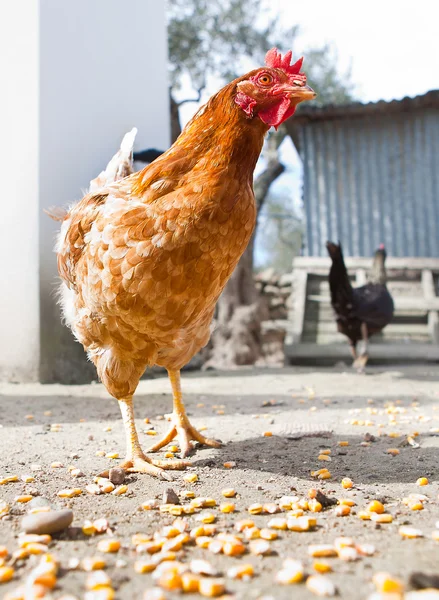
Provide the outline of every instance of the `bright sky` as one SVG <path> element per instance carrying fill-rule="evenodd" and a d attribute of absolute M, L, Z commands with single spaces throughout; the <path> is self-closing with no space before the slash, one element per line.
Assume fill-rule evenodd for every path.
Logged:
<path fill-rule="evenodd" d="M 368 0 L 360 3 L 354 0 L 270 0 L 272 10 L 283 15 L 285 23 L 299 24 L 302 32 L 295 49 L 304 55 L 306 68 L 306 48 L 328 42 L 336 45 L 341 68 L 352 65 L 352 78 L 357 87 L 357 97 L 363 101 L 388 100 L 421 94 L 431 89 L 439 89 L 439 54 L 438 49 L 439 17 L 439 0 Z"/>

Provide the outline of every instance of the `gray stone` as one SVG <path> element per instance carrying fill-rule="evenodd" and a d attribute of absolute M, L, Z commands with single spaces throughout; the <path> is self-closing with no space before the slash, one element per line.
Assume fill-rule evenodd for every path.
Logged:
<path fill-rule="evenodd" d="M 65 509 L 61 510 L 44 512 L 28 515 L 23 518 L 21 524 L 22 530 L 27 533 L 38 534 L 51 534 L 59 532 L 69 527 L 74 518 L 73 511 L 69 509 Z"/>

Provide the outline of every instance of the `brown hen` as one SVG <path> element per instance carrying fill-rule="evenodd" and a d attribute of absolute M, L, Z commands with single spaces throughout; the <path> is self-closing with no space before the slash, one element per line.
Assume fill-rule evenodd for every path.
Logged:
<path fill-rule="evenodd" d="M 158 451 L 177 435 L 183 458 L 190 452 L 192 440 L 218 448 L 219 442 L 204 437 L 191 425 L 185 412 L 180 385 L 180 370 L 208 341 L 215 304 L 250 239 L 255 226 L 256 212 L 252 183 L 254 170 L 268 129 L 279 125 L 294 113 L 297 103 L 315 97 L 300 69 L 302 60 L 290 66 L 291 51 L 283 57 L 273 48 L 266 56 L 266 66 L 237 79 L 223 88 L 200 109 L 170 149 L 142 171 L 118 180 L 117 169 L 99 175 L 91 192 L 70 209 L 63 222 L 57 246 L 59 272 L 63 281 L 61 295 L 65 320 L 96 366 L 100 378 L 110 394 L 119 401 L 127 437 L 127 456 L 123 466 L 126 470 L 145 472 L 167 478 L 163 468 L 184 468 L 186 461 L 155 461 L 141 450 L 135 426 L 132 398 L 146 366 L 159 365 L 167 369 L 172 386 L 174 406 L 171 431 L 150 452 Z"/>

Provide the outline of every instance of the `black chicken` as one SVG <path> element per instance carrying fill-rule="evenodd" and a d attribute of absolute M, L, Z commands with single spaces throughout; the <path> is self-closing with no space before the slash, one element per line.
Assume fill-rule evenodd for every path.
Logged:
<path fill-rule="evenodd" d="M 391 322 L 394 311 L 394 305 L 393 300 L 386 286 L 386 272 L 385 268 L 386 252 L 383 244 L 376 250 L 372 268 L 369 275 L 367 284 L 357 288 L 353 288 L 350 282 L 344 261 L 341 244 L 338 245 L 327 241 L 327 250 L 332 260 L 332 264 L 329 274 L 329 281 L 332 306 L 335 312 L 338 330 L 340 332 L 348 337 L 351 350 L 354 361 L 353 366 L 360 370 L 364 369 L 368 359 L 368 340 L 371 335 L 379 332 Z M 357 352 L 357 344 L 361 339 L 364 343 L 359 356 Z"/>

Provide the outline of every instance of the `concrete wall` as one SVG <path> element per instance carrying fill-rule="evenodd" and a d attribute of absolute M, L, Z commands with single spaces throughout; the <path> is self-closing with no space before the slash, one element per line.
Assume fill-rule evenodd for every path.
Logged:
<path fill-rule="evenodd" d="M 3 22 L 10 20 L 6 30 L 14 41 L 17 33 L 26 39 L 27 52 L 22 51 L 25 68 L 21 82 L 23 95 L 28 98 L 28 106 L 16 109 L 16 121 L 20 122 L 19 148 L 31 144 L 32 148 L 25 160 L 21 156 L 13 179 L 19 178 L 20 188 L 12 183 L 15 202 L 31 213 L 26 216 L 25 247 L 13 258 L 10 270 L 21 283 L 1 312 L 2 322 L 11 323 L 6 344 L 2 335 L 0 369 L 4 370 L 3 350 L 11 348 L 8 369 L 16 369 L 20 379 L 36 377 L 38 362 L 40 379 L 45 382 L 79 383 L 95 377 L 94 367 L 87 362 L 81 346 L 74 342 L 70 332 L 61 326 L 55 295 L 57 284 L 56 260 L 52 249 L 58 225 L 43 213 L 43 208 L 67 204 L 79 198 L 91 179 L 97 175 L 117 149 L 123 134 L 135 125 L 139 130 L 136 146 L 139 150 L 145 146 L 168 147 L 170 137 L 168 112 L 167 55 L 164 3 L 151 0 L 77 0 L 71 2 L 55 0 L 29 0 L 25 5 L 33 7 L 29 15 L 15 3 L 2 4 Z M 8 225 L 5 234 L 9 242 L 0 254 L 0 266 L 2 275 L 12 253 L 11 243 L 18 244 Z M 21 353 L 32 327 L 37 327 L 39 339 L 32 337 L 33 343 L 27 352 L 32 359 L 32 369 L 24 363 Z M 0 160 L 0 173 L 3 183 L 11 173 Z M 23 30 L 23 14 L 27 19 L 32 47 Z M 25 328 L 19 310 L 26 297 Z M 21 261 L 27 265 L 30 276 L 21 277 Z M 40 229 L 39 260 L 37 254 L 36 235 Z M 35 291 L 39 264 L 39 298 Z M 0 39 L 0 48 L 7 47 L 9 41 Z M 14 337 L 18 323 L 21 337 Z M 0 98 L 0 116 L 4 113 Z M 9 320 L 4 315 L 9 307 Z M 18 211 L 12 209 L 14 219 Z"/>

